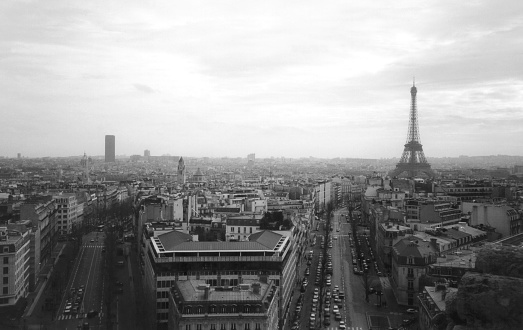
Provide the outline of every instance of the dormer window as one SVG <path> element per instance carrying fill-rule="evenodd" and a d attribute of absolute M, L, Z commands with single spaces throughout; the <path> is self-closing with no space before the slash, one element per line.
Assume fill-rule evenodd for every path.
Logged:
<path fill-rule="evenodd" d="M 412 256 L 408 256 L 407 259 L 407 264 L 414 264 L 414 258 Z"/>

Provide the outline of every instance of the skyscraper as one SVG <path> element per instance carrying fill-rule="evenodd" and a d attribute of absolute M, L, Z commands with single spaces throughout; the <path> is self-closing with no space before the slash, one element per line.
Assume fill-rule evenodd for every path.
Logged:
<path fill-rule="evenodd" d="M 113 135 L 106 135 L 105 138 L 105 162 L 115 162 L 115 136 Z"/>

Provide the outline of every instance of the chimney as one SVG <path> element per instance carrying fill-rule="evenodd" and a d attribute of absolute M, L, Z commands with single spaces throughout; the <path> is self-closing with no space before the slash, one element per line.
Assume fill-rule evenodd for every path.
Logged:
<path fill-rule="evenodd" d="M 260 294 L 260 292 L 261 284 L 257 282 L 253 283 L 252 282 L 252 287 L 254 295 L 255 294 Z"/>
<path fill-rule="evenodd" d="M 210 289 L 210 285 L 207 285 L 204 289 L 204 299 L 207 300 L 209 299 Z"/>

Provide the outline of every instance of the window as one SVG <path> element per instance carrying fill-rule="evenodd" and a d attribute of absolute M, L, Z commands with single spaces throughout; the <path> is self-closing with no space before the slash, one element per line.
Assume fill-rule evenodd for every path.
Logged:
<path fill-rule="evenodd" d="M 3 294 L 8 294 L 8 287 L 4 287 L 3 290 Z"/>
<path fill-rule="evenodd" d="M 231 330 L 238 330 L 236 328 L 236 324 L 234 323 L 232 323 L 231 326 Z"/>
<path fill-rule="evenodd" d="M 247 228 L 245 226 L 244 228 L 244 233 L 248 232 L 247 231 Z"/>
<path fill-rule="evenodd" d="M 413 268 L 409 268 L 407 269 L 408 271 L 408 276 L 414 276 Z"/>
<path fill-rule="evenodd" d="M 234 227 L 231 227 L 231 232 L 234 232 Z"/>
<path fill-rule="evenodd" d="M 250 226 L 250 232 L 252 235 L 253 230 L 252 226 L 251 228 Z"/>
<path fill-rule="evenodd" d="M 196 330 L 202 330 L 202 324 L 197 324 L 196 326 Z"/>
<path fill-rule="evenodd" d="M 185 330 L 191 330 L 191 325 L 187 324 L 185 328 Z"/>
<path fill-rule="evenodd" d="M 3 274 L 9 274 L 9 267 L 3 267 Z"/>
<path fill-rule="evenodd" d="M 413 290 L 414 288 L 413 282 L 412 280 L 408 280 L 408 288 L 409 290 Z"/>
<path fill-rule="evenodd" d="M 248 323 L 246 323 L 244 327 L 245 330 L 250 330 L 250 324 Z"/>
<path fill-rule="evenodd" d="M 255 330 L 261 330 L 261 327 L 260 323 L 256 323 L 255 328 Z"/>
<path fill-rule="evenodd" d="M 226 330 L 226 325 L 225 324 L 221 324 L 220 326 L 220 330 Z"/>
<path fill-rule="evenodd" d="M 9 282 L 9 277 L 3 277 L 3 284 L 8 284 Z"/>
<path fill-rule="evenodd" d="M 211 324 L 210 326 L 210 330 L 216 330 L 216 325 L 215 324 Z"/>
<path fill-rule="evenodd" d="M 414 258 L 412 256 L 408 256 L 407 260 L 407 264 L 414 264 Z"/>

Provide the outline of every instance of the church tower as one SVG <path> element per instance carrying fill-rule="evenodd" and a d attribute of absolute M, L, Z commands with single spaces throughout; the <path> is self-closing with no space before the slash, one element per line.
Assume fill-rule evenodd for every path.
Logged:
<path fill-rule="evenodd" d="M 177 175 L 177 183 L 181 185 L 185 184 L 186 182 L 186 170 L 184 162 L 183 157 L 180 157 L 178 164 Z"/>

